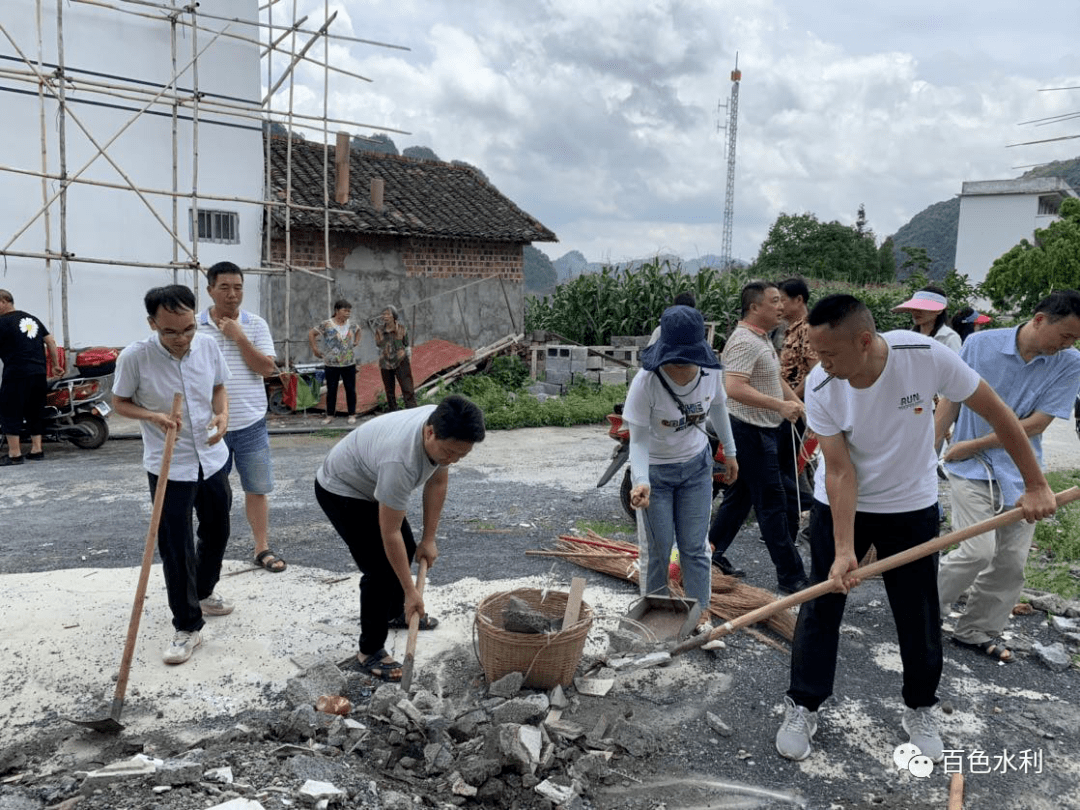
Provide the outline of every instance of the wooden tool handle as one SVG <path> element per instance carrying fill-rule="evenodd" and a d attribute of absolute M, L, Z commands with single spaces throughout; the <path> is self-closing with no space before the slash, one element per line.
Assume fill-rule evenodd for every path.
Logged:
<path fill-rule="evenodd" d="M 123 653 L 113 702 L 114 716 L 118 715 L 125 695 L 145 598 L 161 518 L 166 487 L 174 448 L 177 436 L 175 421 L 181 414 L 182 395 L 175 392 L 171 414 L 174 423 L 167 431 L 161 466 L 155 491 L 152 514 L 149 528 L 147 533 L 139 579 L 131 614 L 127 636 Z"/>
<path fill-rule="evenodd" d="M 1016 523 L 1023 519 L 1023 510 L 1017 507 L 986 520 L 930 540 L 899 553 L 882 559 L 852 572 L 861 581 L 921 558 L 983 533 Z M 839 591 L 834 582 L 830 579 L 748 612 L 717 627 L 711 633 L 698 635 L 681 643 L 670 652 L 673 656 L 699 647 L 712 640 L 720 638 L 741 628 L 761 621 L 781 611 L 826 594 Z M 1080 498 L 1080 487 L 1075 486 L 1056 494 L 1058 509 Z"/>
<path fill-rule="evenodd" d="M 416 611 L 409 619 L 407 644 L 401 684 L 401 688 L 407 693 L 411 685 L 419 626 L 422 617 L 420 612 Z M 416 586 L 419 596 L 423 597 L 428 567 L 427 558 L 420 558 L 416 580 Z"/>

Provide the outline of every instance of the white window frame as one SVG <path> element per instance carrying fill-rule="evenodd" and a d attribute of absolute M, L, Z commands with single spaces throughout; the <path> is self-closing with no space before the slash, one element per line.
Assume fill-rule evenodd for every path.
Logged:
<path fill-rule="evenodd" d="M 222 244 L 240 244 L 239 216 L 237 212 L 223 210 L 203 209 L 189 209 L 189 236 L 193 242 L 197 237 L 199 242 L 206 242 Z"/>

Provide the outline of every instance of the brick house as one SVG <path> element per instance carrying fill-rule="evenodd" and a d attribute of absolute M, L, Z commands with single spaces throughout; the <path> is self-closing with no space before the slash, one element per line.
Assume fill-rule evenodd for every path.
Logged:
<path fill-rule="evenodd" d="M 346 202 L 336 202 L 336 148 L 329 147 L 327 175 L 329 206 L 329 262 L 324 262 L 324 146 L 293 139 L 291 159 L 291 205 L 288 237 L 292 267 L 308 267 L 321 273 L 328 264 L 334 285 L 301 272 L 292 272 L 288 296 L 285 277 L 276 275 L 265 280 L 264 310 L 279 345 L 285 338 L 285 306 L 288 297 L 290 355 L 293 362 L 313 362 L 307 346 L 307 330 L 330 315 L 331 300 L 343 296 L 353 304 L 353 319 L 361 323 L 379 313 L 388 303 L 397 306 L 409 328 L 413 344 L 437 337 L 476 349 L 523 329 L 523 246 L 536 241 L 557 241 L 556 235 L 513 203 L 470 167 L 354 150 L 349 154 L 349 180 Z M 270 138 L 272 199 L 286 200 L 289 141 L 282 136 Z M 286 208 L 275 205 L 270 215 L 270 264 L 283 264 L 286 257 Z M 362 362 L 377 358 L 373 339 L 368 331 L 360 345 Z"/>

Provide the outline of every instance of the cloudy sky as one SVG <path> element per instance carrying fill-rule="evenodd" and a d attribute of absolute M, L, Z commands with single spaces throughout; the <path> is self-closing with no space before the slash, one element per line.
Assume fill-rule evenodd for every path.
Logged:
<path fill-rule="evenodd" d="M 1080 85 L 1080 1 L 1045 0 L 1034 8 L 1014 0 L 924 0 L 809 3 L 804 0 L 470 0 L 335 0 L 335 32 L 408 47 L 407 51 L 343 42 L 331 44 L 331 63 L 374 79 L 371 84 L 332 75 L 329 96 L 330 116 L 405 130 L 391 135 L 398 147 L 429 145 L 443 160 L 462 159 L 481 168 L 501 191 L 558 235 L 559 243 L 537 245 L 554 259 L 575 249 L 594 262 L 673 252 L 688 258 L 721 251 L 726 164 L 719 103 L 728 101 L 736 50 L 741 71 L 733 248 L 734 256 L 752 260 L 777 214 L 813 212 L 821 219 L 852 223 L 861 202 L 878 237 L 889 235 L 926 206 L 958 193 L 963 180 L 1013 178 L 1028 165 L 1080 155 L 1080 140 L 1010 148 L 1009 144 L 1080 133 L 1080 120 L 1040 127 L 1020 123 L 1080 109 L 1080 90 L 1040 92 L 1042 88 Z M 322 70 L 306 66 L 297 72 L 296 108 L 322 113 Z M 323 21 L 324 0 L 294 0 L 312 28 Z M 292 15 L 292 0 L 275 5 L 276 23 Z"/>

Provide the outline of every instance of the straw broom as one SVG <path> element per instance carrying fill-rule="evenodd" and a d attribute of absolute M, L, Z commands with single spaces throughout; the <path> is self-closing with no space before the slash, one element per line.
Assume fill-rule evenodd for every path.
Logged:
<path fill-rule="evenodd" d="M 590 530 L 584 538 L 571 535 L 560 535 L 553 550 L 528 551 L 529 555 L 554 557 L 567 560 L 583 567 L 637 584 L 639 574 L 638 551 L 636 544 L 604 537 Z M 707 615 L 726 622 L 774 601 L 775 597 L 771 592 L 746 584 L 735 578 L 726 576 L 712 567 L 710 604 L 702 609 Z M 792 613 L 784 611 L 769 617 L 765 622 L 766 626 L 788 640 L 793 638 L 795 617 Z M 681 582 L 669 581 L 669 590 L 674 597 L 685 597 Z"/>

